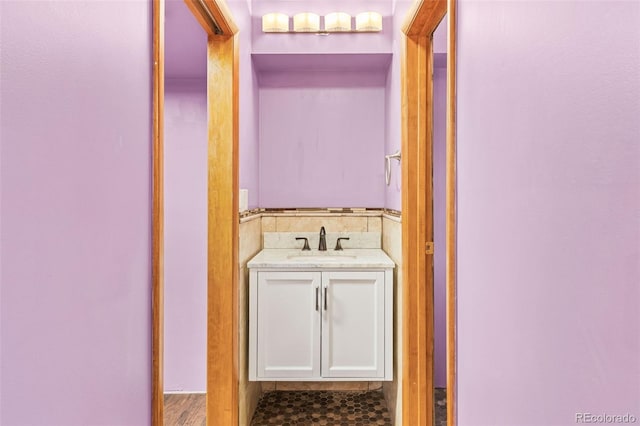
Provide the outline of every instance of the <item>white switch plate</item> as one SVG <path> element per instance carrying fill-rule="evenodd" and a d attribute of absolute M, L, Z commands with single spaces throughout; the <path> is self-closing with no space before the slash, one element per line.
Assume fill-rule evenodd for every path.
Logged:
<path fill-rule="evenodd" d="M 239 211 L 242 212 L 248 210 L 248 190 L 246 189 L 240 189 L 239 192 Z"/>

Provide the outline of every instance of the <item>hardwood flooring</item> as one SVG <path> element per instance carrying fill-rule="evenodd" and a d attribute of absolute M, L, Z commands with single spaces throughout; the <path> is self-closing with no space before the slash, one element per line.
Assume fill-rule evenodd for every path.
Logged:
<path fill-rule="evenodd" d="M 206 394 L 164 394 L 164 426 L 206 426 Z"/>

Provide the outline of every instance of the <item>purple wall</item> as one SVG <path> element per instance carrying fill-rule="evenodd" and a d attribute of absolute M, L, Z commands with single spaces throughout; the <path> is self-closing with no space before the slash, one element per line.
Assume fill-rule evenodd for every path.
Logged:
<path fill-rule="evenodd" d="M 260 190 L 259 173 L 258 117 L 258 85 L 257 76 L 254 70 L 251 55 L 252 48 L 251 43 L 251 17 L 249 12 L 248 3 L 243 0 L 232 0 L 228 2 L 235 22 L 239 29 L 239 68 L 239 88 L 240 92 L 239 105 L 240 110 L 239 117 L 239 143 L 240 147 L 239 184 L 241 189 L 248 189 L 249 197 L 249 209 L 257 208 L 259 204 L 259 194 Z"/>
<path fill-rule="evenodd" d="M 393 59 L 388 73 L 386 85 L 387 100 L 385 114 L 385 154 L 391 154 L 401 148 L 401 133 L 402 129 L 401 112 L 401 65 L 403 42 L 401 29 L 412 1 L 401 0 L 394 2 L 393 13 L 393 24 L 392 43 Z M 385 187 L 385 207 L 400 211 L 402 206 L 401 193 L 401 165 L 392 160 L 392 171 L 391 184 Z M 434 49 L 436 66 L 446 66 L 446 58 L 447 26 L 445 17 L 434 33 Z"/>
<path fill-rule="evenodd" d="M 394 6 L 393 17 L 393 34 L 392 45 L 393 55 L 391 65 L 388 72 L 386 82 L 386 89 L 387 100 L 385 106 L 385 142 L 384 155 L 392 154 L 401 148 L 401 68 L 402 36 L 401 27 L 408 9 L 411 5 L 411 1 L 397 1 Z M 384 207 L 401 211 L 401 164 L 394 160 L 391 163 L 391 181 L 389 187 L 383 182 L 385 194 Z"/>
<path fill-rule="evenodd" d="M 435 68 L 433 77 L 434 105 L 433 120 L 434 124 L 433 135 L 433 190 L 434 204 L 433 208 L 434 230 L 434 244 L 436 248 L 434 255 L 434 321 L 435 340 L 434 359 L 435 387 L 446 388 L 446 278 L 446 240 L 445 236 L 446 216 L 446 85 L 446 68 Z"/>
<path fill-rule="evenodd" d="M 206 388 L 206 344 L 207 292 L 207 113 L 206 80 L 173 79 L 166 81 L 165 88 L 165 260 L 164 277 L 165 281 L 164 384 L 165 391 L 189 391 L 204 392 Z"/>
<path fill-rule="evenodd" d="M 240 188 L 249 189 L 249 208 L 258 208 L 259 196 L 258 167 L 258 142 L 257 81 L 251 61 L 251 21 L 247 2 L 243 0 L 231 0 L 227 2 L 230 8 L 235 22 L 239 28 L 240 58 L 240 126 L 239 141 L 240 151 L 239 180 Z M 166 44 L 165 53 L 166 57 L 165 70 L 166 77 L 180 79 L 206 78 L 207 35 L 182 0 L 171 0 L 166 3 Z"/>
<path fill-rule="evenodd" d="M 459 2 L 458 45 L 458 407 L 459 425 L 575 425 L 577 413 L 633 414 L 640 420 L 640 225 L 640 25 L 640 2 L 491 2 L 465 1 Z"/>
<path fill-rule="evenodd" d="M 184 1 L 178 0 L 166 0 L 165 5 L 165 77 L 172 78 L 206 79 L 207 65 L 207 35 L 200 24 L 186 5 Z"/>
<path fill-rule="evenodd" d="M 1 1 L 1 145 L 2 255 L 1 264 L 2 366 L 1 424 L 6 425 L 142 425 L 150 423 L 150 325 L 151 171 L 151 8 L 149 2 L 39 2 Z"/>
<path fill-rule="evenodd" d="M 321 72 L 303 71 L 293 72 L 261 73 L 260 81 L 260 207 L 381 207 L 384 203 L 384 140 L 385 72 Z"/>
<path fill-rule="evenodd" d="M 436 68 L 434 72 L 434 238 L 435 247 L 439 247 L 434 257 L 435 353 L 434 379 L 436 387 L 446 387 L 446 325 L 445 250 L 445 177 L 446 111 L 446 68 Z M 406 1 L 395 2 L 393 22 L 394 26 L 393 57 L 386 81 L 387 101 L 385 107 L 385 154 L 392 154 L 401 147 L 401 95 L 400 76 L 402 46 L 401 27 L 411 3 Z M 401 164 L 391 161 L 391 184 L 385 187 L 385 207 L 400 211 L 402 206 L 401 191 Z M 436 65 L 446 65 L 446 21 L 442 21 L 434 33 L 434 51 L 436 55 Z"/>
<path fill-rule="evenodd" d="M 166 48 L 165 151 L 165 359 L 164 382 L 165 391 L 206 391 L 206 340 L 207 172 L 206 34 L 182 1 L 167 3 Z M 240 31 L 240 187 L 249 189 L 249 208 L 258 207 L 257 90 L 257 83 L 251 60 L 248 4 L 243 1 L 231 1 L 229 5 Z"/>

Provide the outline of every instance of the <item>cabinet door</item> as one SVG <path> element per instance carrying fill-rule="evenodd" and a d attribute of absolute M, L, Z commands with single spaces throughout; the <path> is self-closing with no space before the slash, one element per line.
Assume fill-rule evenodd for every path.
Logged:
<path fill-rule="evenodd" d="M 351 377 L 384 378 L 384 350 L 385 338 L 384 321 L 385 315 L 384 290 L 385 286 L 384 272 L 324 272 L 322 276 L 323 304 L 322 339 L 322 377 Z"/>
<path fill-rule="evenodd" d="M 321 274 L 317 272 L 259 272 L 257 291 L 257 373 L 260 378 L 308 378 L 320 376 L 320 296 Z"/>

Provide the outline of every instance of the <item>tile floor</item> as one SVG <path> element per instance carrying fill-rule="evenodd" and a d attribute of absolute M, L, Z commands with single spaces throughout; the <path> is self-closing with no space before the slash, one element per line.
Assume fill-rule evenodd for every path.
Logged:
<path fill-rule="evenodd" d="M 434 407 L 435 411 L 435 419 L 434 426 L 447 426 L 447 418 L 446 393 L 446 389 L 442 388 L 435 388 L 435 393 L 434 397 L 435 401 Z"/>
<path fill-rule="evenodd" d="M 349 426 L 384 425 L 393 425 L 381 391 L 271 391 L 264 394 L 259 403 L 250 426 L 277 425 L 283 426 L 320 425 Z M 437 388 L 435 392 L 435 426 L 446 426 L 446 390 Z"/>
<path fill-rule="evenodd" d="M 259 403 L 250 426 L 277 425 L 282 426 L 323 425 L 346 426 L 393 425 L 381 391 L 272 391 L 264 394 Z"/>

